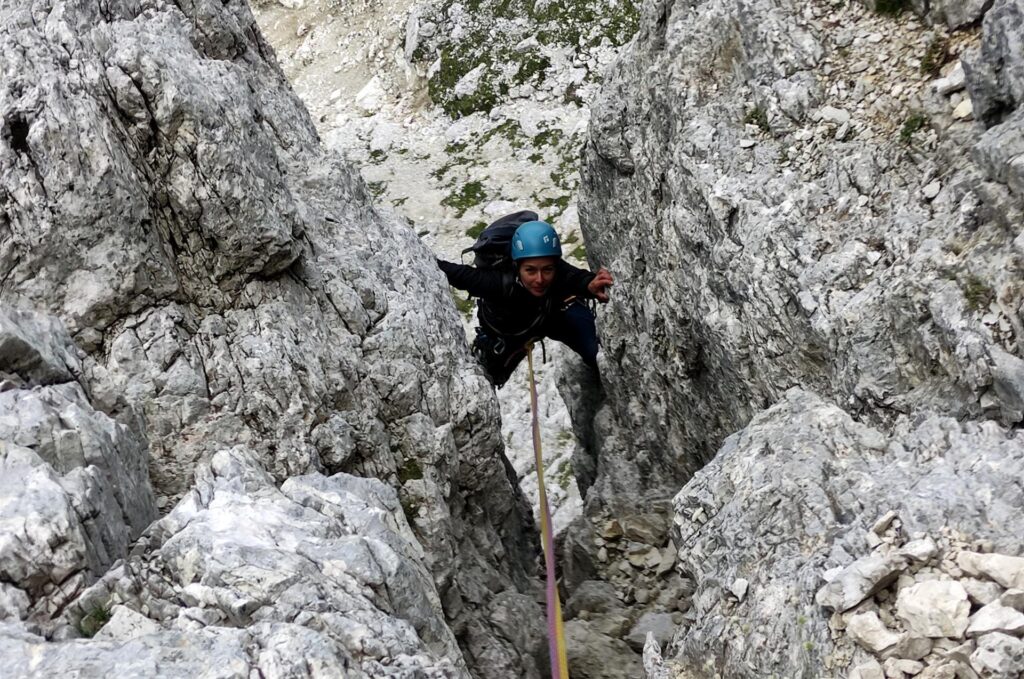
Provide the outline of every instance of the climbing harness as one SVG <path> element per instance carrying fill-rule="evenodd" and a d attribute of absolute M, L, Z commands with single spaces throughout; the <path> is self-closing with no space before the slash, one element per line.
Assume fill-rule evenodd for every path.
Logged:
<path fill-rule="evenodd" d="M 555 559 L 551 518 L 545 489 L 540 431 L 538 415 L 538 400 L 532 354 L 533 340 L 526 345 L 529 375 L 534 450 L 538 481 L 542 538 L 546 569 L 546 589 L 549 647 L 552 679 L 569 679 L 562 617 L 555 576 Z"/>

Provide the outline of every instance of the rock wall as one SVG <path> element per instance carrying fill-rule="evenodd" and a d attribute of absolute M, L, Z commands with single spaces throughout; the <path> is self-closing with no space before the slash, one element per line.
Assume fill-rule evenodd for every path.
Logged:
<path fill-rule="evenodd" d="M 323 150 L 306 112 L 289 88 L 244 2 L 103 2 L 0 2 L 3 77 L 0 81 L 0 299 L 5 305 L 2 369 L 16 388 L 2 392 L 4 465 L 33 483 L 4 483 L 4 524 L 61 525 L 53 534 L 75 535 L 73 559 L 38 561 L 24 578 L 9 577 L 23 546 L 55 541 L 35 533 L 2 542 L 5 656 L 26 675 L 136 662 L 168 676 L 192 674 L 195 662 L 221 666 L 229 676 L 313 671 L 298 661 L 310 653 L 331 668 L 350 666 L 353 676 L 430 675 L 536 676 L 537 637 L 521 621 L 541 618 L 529 594 L 536 547 L 530 515 L 502 453 L 495 401 L 461 341 L 462 329 L 431 255 L 411 231 L 374 212 L 364 184 L 351 168 Z M 85 591 L 154 517 L 156 508 L 170 514 L 148 531 L 123 564 Z M 44 326 L 29 344 L 37 358 L 7 360 L 26 323 Z M 49 488 L 48 510 L 64 513 L 42 523 L 22 494 Z M 112 611 L 108 641 L 44 643 L 102 629 Z M 142 635 L 138 659 L 120 658 L 118 644 Z M 261 561 L 242 580 L 230 574 L 250 557 Z M 196 650 L 196 658 L 168 650 L 181 642 Z M 27 664 L 29 655 L 45 658 L 45 667 Z"/>
<path fill-rule="evenodd" d="M 855 4 L 711 0 L 704 2 L 666 2 L 647 8 L 636 43 L 609 76 L 594 112 L 585 165 L 581 213 L 592 264 L 607 265 L 621 281 L 601 322 L 608 404 L 596 420 L 609 453 L 596 455 L 607 497 L 643 489 L 672 493 L 714 454 L 722 440 L 794 386 L 816 391 L 868 424 L 888 428 L 899 415 L 927 410 L 959 418 L 993 418 L 1012 426 L 1024 417 L 1021 208 L 1020 2 L 995 2 L 981 28 L 948 33 L 907 12 L 893 17 Z"/>
<path fill-rule="evenodd" d="M 1021 182 L 1024 5 L 1017 0 L 971 3 L 845 3 L 774 0 L 666 1 L 646 5 L 637 39 L 611 70 L 595 105 L 582 174 L 581 219 L 591 264 L 610 267 L 618 283 L 599 323 L 603 343 L 601 407 L 575 410 L 590 472 L 586 518 L 575 527 L 581 538 L 567 541 L 566 556 L 587 579 L 600 572 L 611 534 L 587 526 L 657 507 L 657 501 L 674 496 L 673 536 L 678 573 L 691 591 L 673 634 L 651 628 L 643 661 L 649 677 L 1018 676 L 1021 644 L 1011 577 L 993 597 L 931 598 L 919 594 L 931 587 L 958 592 L 962 580 L 982 577 L 959 566 L 963 553 L 1022 563 L 1019 477 L 1024 457 L 1024 286 L 1024 186 Z M 941 619 L 948 603 L 966 626 L 922 636 L 918 619 Z M 568 404 L 584 402 L 579 386 L 566 389 Z M 858 594 L 838 605 L 823 590 Z"/>

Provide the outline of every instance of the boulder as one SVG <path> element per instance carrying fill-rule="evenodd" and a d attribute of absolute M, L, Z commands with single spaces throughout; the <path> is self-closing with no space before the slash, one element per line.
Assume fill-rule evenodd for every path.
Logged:
<path fill-rule="evenodd" d="M 991 553 L 984 554 L 971 552 L 961 552 L 957 557 L 957 565 L 967 574 L 976 577 L 984 577 L 993 581 L 1005 588 L 1024 589 L 1024 557 L 1020 557 Z"/>
<path fill-rule="evenodd" d="M 1024 613 L 1013 608 L 1005 606 L 999 601 L 988 604 L 982 608 L 970 618 L 966 633 L 968 637 L 976 637 L 995 632 L 1018 636 L 1024 635 Z"/>
<path fill-rule="evenodd" d="M 979 637 L 978 648 L 971 656 L 970 661 L 971 665 L 978 674 L 987 679 L 1017 679 L 1024 671 L 1024 641 L 998 632 Z"/>
<path fill-rule="evenodd" d="M 896 613 L 913 632 L 929 638 L 962 637 L 967 627 L 970 607 L 966 590 L 956 581 L 933 580 L 923 582 L 900 590 L 896 603 Z"/>
<path fill-rule="evenodd" d="M 836 575 L 834 579 L 819 590 L 815 598 L 819 604 L 840 612 L 850 609 L 877 592 L 889 586 L 907 566 L 907 561 L 904 557 L 894 554 L 871 554 L 856 561 Z"/>
<path fill-rule="evenodd" d="M 878 655 L 895 646 L 901 639 L 900 635 L 889 630 L 879 618 L 878 614 L 872 611 L 853 615 L 847 622 L 847 632 L 853 640 L 866 650 Z"/>

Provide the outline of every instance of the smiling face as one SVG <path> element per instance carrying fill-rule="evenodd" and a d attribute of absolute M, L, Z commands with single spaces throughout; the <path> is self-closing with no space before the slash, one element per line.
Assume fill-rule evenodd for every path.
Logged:
<path fill-rule="evenodd" d="M 534 296 L 541 297 L 545 295 L 553 282 L 555 275 L 557 257 L 538 257 L 520 260 L 518 264 L 519 277 L 524 287 Z"/>

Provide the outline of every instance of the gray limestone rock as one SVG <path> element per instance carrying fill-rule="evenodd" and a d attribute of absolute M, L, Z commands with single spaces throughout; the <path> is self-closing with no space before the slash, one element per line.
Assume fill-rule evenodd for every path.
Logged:
<path fill-rule="evenodd" d="M 0 167 L 0 194 L 3 198 L 0 299 L 7 305 L 59 318 L 84 354 L 80 358 L 42 316 L 4 314 L 0 331 L 4 439 L 34 449 L 47 468 L 19 451 L 18 473 L 27 485 L 4 479 L 5 520 L 22 521 L 31 506 L 22 496 L 43 488 L 48 519 L 31 539 L 47 543 L 36 575 L 27 571 L 17 543 L 2 543 L 20 582 L 35 596 L 45 579 L 76 593 L 86 583 L 61 578 L 70 567 L 95 577 L 154 515 L 132 509 L 150 499 L 142 485 L 130 492 L 106 451 L 124 452 L 123 440 L 143 447 L 159 509 L 170 515 L 132 549 L 133 560 L 74 601 L 80 619 L 107 600 L 97 593 L 120 582 L 117 596 L 197 649 L 175 672 L 196 675 L 188 662 L 226 668 L 266 667 L 287 675 L 309 658 L 338 674 L 347 664 L 370 676 L 406 673 L 441 673 L 463 665 L 491 676 L 537 677 L 538 640 L 531 634 L 511 635 L 500 630 L 508 613 L 531 619 L 540 614 L 529 598 L 537 546 L 531 516 L 502 451 L 496 401 L 462 340 L 462 327 L 432 255 L 411 230 L 377 209 L 356 170 L 322 148 L 308 115 L 285 81 L 245 2 L 18 2 L 0 0 Z M 341 471 L 381 479 L 395 489 L 421 553 L 396 557 L 388 545 L 335 527 L 305 544 L 307 555 L 282 554 L 280 560 L 313 579 L 289 588 L 289 571 L 272 563 L 245 566 L 249 538 L 277 556 L 260 534 L 240 533 L 236 541 L 212 542 L 174 522 L 204 514 L 206 499 L 189 490 L 216 454 L 242 446 L 263 472 L 224 474 L 236 516 L 216 515 L 241 531 L 250 507 L 265 501 L 288 516 L 330 513 L 331 502 L 315 500 L 321 479 Z M 51 646 L 23 636 L 9 642 L 26 653 L 38 653 L 55 675 L 92 656 L 117 671 L 109 643 L 76 641 Z M 323 563 L 329 577 L 361 586 L 336 597 L 355 597 L 359 619 L 341 625 L 342 600 L 320 614 L 314 602 L 326 585 L 308 570 Z M 171 646 L 147 646 L 132 640 L 140 664 L 167 664 Z M 317 619 L 259 618 L 274 595 L 279 611 L 310 611 Z M 24 600 L 4 586 L 3 609 L 24 615 Z M 229 564 L 256 582 L 250 592 L 216 564 Z M 7 389 L 7 373 L 23 373 L 18 390 Z M 222 634 L 208 631 L 223 624 L 245 627 Z M 276 486 L 295 499 L 270 499 Z M 213 584 L 190 581 L 199 572 Z"/>
<path fill-rule="evenodd" d="M 984 577 L 997 583 L 1004 588 L 1013 588 L 1024 589 L 1024 557 L 993 553 L 980 553 L 963 551 L 957 555 L 957 564 L 966 574 L 977 577 Z"/>
<path fill-rule="evenodd" d="M 1003 589 L 996 583 L 975 578 L 961 578 L 960 582 L 967 592 L 970 599 L 973 603 L 984 606 L 999 599 Z"/>
<path fill-rule="evenodd" d="M 666 647 L 671 642 L 677 626 L 670 613 L 649 612 L 642 615 L 626 636 L 625 640 L 630 647 L 637 652 L 642 653 L 649 636 L 653 635 L 654 640 L 662 647 Z"/>
<path fill-rule="evenodd" d="M 819 604 L 840 612 L 848 610 L 892 583 L 907 566 L 907 561 L 903 556 L 896 554 L 872 554 L 861 558 L 846 567 L 839 573 L 817 593 L 815 599 Z"/>
<path fill-rule="evenodd" d="M 5 379 L 13 378 L 28 386 L 47 385 L 72 381 L 75 374 L 81 374 L 80 361 L 66 330 L 57 319 L 37 313 L 8 307 L 0 307 L 0 375 Z"/>
<path fill-rule="evenodd" d="M 611 68 L 594 105 L 582 172 L 580 212 L 589 261 L 615 272 L 617 284 L 599 319 L 604 400 L 599 410 L 576 425 L 592 435 L 596 476 L 586 498 L 589 511 L 604 506 L 620 517 L 678 488 L 673 542 L 679 553 L 678 570 L 697 584 L 688 618 L 677 632 L 673 660 L 698 676 L 843 676 L 863 657 L 848 637 L 834 640 L 814 592 L 842 610 L 872 596 L 873 582 L 846 597 L 842 583 L 821 582 L 868 555 L 864 537 L 882 512 L 894 510 L 903 521 L 902 532 L 873 537 L 881 558 L 915 534 L 938 535 L 939 528 L 994 542 L 1003 554 L 1022 555 L 1021 490 L 1009 483 L 1024 466 L 1020 372 L 1024 263 L 1020 256 L 1021 191 L 1021 1 L 910 3 L 931 21 L 959 26 L 983 20 L 977 48 L 963 56 L 966 93 L 953 105 L 925 84 L 918 65 L 933 30 L 917 18 L 882 17 L 855 3 L 793 3 L 776 0 L 670 0 L 645 5 L 636 41 Z M 903 562 L 913 573 L 928 566 L 918 544 Z M 727 594 L 739 577 L 750 581 L 744 601 Z M 921 111 L 918 131 L 901 135 L 901 125 Z M 973 107 L 976 125 L 952 117 Z M 958 672 L 951 662 L 934 672 Z"/>
<path fill-rule="evenodd" d="M 913 633 L 930 638 L 960 638 L 969 624 L 968 618 L 970 609 L 967 592 L 959 582 L 934 580 L 920 583 L 901 589 L 897 598 L 896 613 Z"/>
<path fill-rule="evenodd" d="M 43 646 L 39 652 L 56 667 L 71 667 L 103 655 L 116 643 L 141 645 L 143 657 L 155 655 L 155 671 L 162 676 L 184 676 L 195 663 L 217 661 L 202 642 L 226 627 L 238 628 L 230 647 L 240 654 L 246 671 L 273 675 L 273 669 L 300 665 L 306 654 L 335 669 L 350 668 L 354 677 L 401 676 L 415 666 L 425 677 L 469 676 L 455 637 L 448 626 L 421 547 L 406 520 L 397 493 L 381 481 L 340 474 L 329 477 L 317 474 L 289 478 L 279 489 L 251 451 L 240 447 L 219 453 L 197 471 L 197 485 L 173 511 L 152 526 L 128 559 L 80 596 L 64 615 L 66 623 L 84 632 L 98 609 L 114 612 L 95 634 L 93 645 L 75 641 Z M 7 641 L 13 662 L 29 664 L 31 647 Z M 180 643 L 186 651 L 171 652 Z"/>
<path fill-rule="evenodd" d="M 919 58 L 925 34 L 887 26 L 877 46 L 863 38 L 881 24 L 860 7 L 815 8 L 773 0 L 706 0 L 695 4 L 677 0 L 647 6 L 636 42 L 611 69 L 595 105 L 582 176 L 580 215 L 591 263 L 607 266 L 620 280 L 600 318 L 605 406 L 586 426 L 599 428 L 594 502 L 643 501 L 654 488 L 677 488 L 708 461 L 726 438 L 793 386 L 814 390 L 871 425 L 886 431 L 900 415 L 926 411 L 958 418 L 996 418 L 1011 426 L 1024 416 L 1017 399 L 1015 360 L 1024 360 L 1014 337 L 1022 331 L 1021 260 L 1013 247 L 1022 213 L 1018 190 L 1021 85 L 1020 0 L 997 0 L 985 14 L 980 50 L 964 60 L 966 85 L 984 126 L 930 131 L 928 144 L 911 160 L 892 124 L 879 125 L 855 113 L 856 97 L 846 83 L 859 77 L 856 61 L 874 64 L 878 49 L 892 43 L 892 59 Z M 865 78 L 874 89 L 903 91 L 885 116 L 897 125 L 914 111 L 918 74 L 890 64 Z M 799 78 L 814 81 L 820 95 L 806 114 L 795 110 L 789 84 Z M 811 118 L 823 109 L 837 123 L 847 111 L 853 131 L 845 142 Z M 930 3 L 943 13 L 956 5 L 972 17 L 987 8 L 981 3 Z M 857 40 L 838 47 L 835 26 L 847 26 Z M 981 319 L 990 313 L 1010 331 L 994 333 Z M 942 189 L 930 201 L 920 191 L 935 180 Z M 759 143 L 751 149 L 741 148 L 752 127 Z"/>
<path fill-rule="evenodd" d="M 586 620 L 572 620 L 565 623 L 565 635 L 570 676 L 582 679 L 624 679 L 628 677 L 642 677 L 644 672 L 641 655 L 633 651 L 624 641 L 607 636 L 594 629 Z"/>
<path fill-rule="evenodd" d="M 814 601 L 824 570 L 850 568 L 866 548 L 862 535 L 876 522 L 879 506 L 896 510 L 908 534 L 934 534 L 943 527 L 991 541 L 1001 553 L 1021 553 L 1021 532 L 1013 530 L 1023 497 L 1012 481 L 1024 471 L 1024 438 L 992 423 L 962 423 L 932 416 L 890 438 L 856 421 L 839 408 L 809 393 L 792 389 L 780 403 L 755 418 L 748 427 L 728 439 L 715 460 L 697 474 L 677 496 L 674 538 L 683 571 L 691 575 L 696 586 L 690 620 L 676 633 L 677 661 L 696 671 L 711 658 L 725 676 L 795 676 L 820 672 L 827 654 L 853 652 L 844 639 L 833 643 L 824 610 Z M 731 610 L 723 606 L 727 589 L 738 574 L 751 580 L 747 599 Z M 968 604 L 965 591 L 962 598 L 964 628 Z"/>
<path fill-rule="evenodd" d="M 1024 613 L 1024 590 L 1015 588 L 1007 591 L 998 597 L 1000 603 L 1003 605 Z"/>
<path fill-rule="evenodd" d="M 1000 602 L 993 602 L 981 608 L 978 612 L 971 616 L 966 632 L 968 637 L 978 637 L 989 633 L 996 632 L 1017 636 L 1024 634 L 1024 613 L 1004 605 Z"/>
<path fill-rule="evenodd" d="M 887 650 L 896 646 L 900 640 L 900 635 L 888 629 L 875 612 L 871 611 L 853 615 L 847 623 L 847 633 L 863 648 L 877 655 L 881 654 Z"/>
<path fill-rule="evenodd" d="M 1024 52 L 1021 48 L 1020 36 L 1024 23 L 1024 4 L 1019 0 L 996 0 L 985 16 L 980 46 L 968 54 L 964 60 L 967 87 L 974 105 L 975 116 L 988 127 L 1000 124 L 1024 102 Z"/>
<path fill-rule="evenodd" d="M 883 668 L 876 660 L 872 659 L 864 663 L 857 665 L 850 673 L 848 679 L 885 679 Z"/>
<path fill-rule="evenodd" d="M 1001 633 L 994 633 L 981 637 L 978 641 L 978 649 L 970 656 L 971 665 L 977 673 L 986 679 L 1017 679 L 1024 671 L 1024 641 Z"/>
<path fill-rule="evenodd" d="M 156 518 L 156 506 L 149 483 L 146 446 L 131 429 L 95 409 L 74 375 L 81 373 L 76 350 L 62 324 L 54 318 L 0 306 L 1 363 L 13 380 L 12 386 L 0 392 L 0 550 L 0 577 L 5 581 L 0 617 L 44 624 L 127 552 L 129 544 Z"/>
<path fill-rule="evenodd" d="M 928 4 L 930 17 L 944 21 L 950 29 L 960 28 L 974 23 L 981 19 L 993 4 L 992 0 L 933 0 Z"/>
<path fill-rule="evenodd" d="M 565 616 L 567 620 L 577 616 L 581 611 L 588 611 L 592 613 L 606 613 L 614 609 L 620 609 L 622 605 L 618 598 L 616 589 L 611 583 L 598 580 L 589 580 L 581 583 L 570 593 L 565 605 Z"/>

